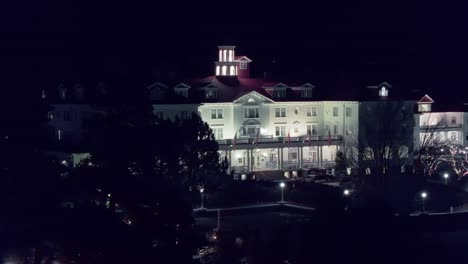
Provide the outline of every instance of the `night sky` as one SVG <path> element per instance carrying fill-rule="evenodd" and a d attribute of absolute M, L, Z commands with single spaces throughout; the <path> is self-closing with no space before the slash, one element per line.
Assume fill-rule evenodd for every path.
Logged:
<path fill-rule="evenodd" d="M 0 8 L 1 39 L 0 44 L 0 82 L 11 87 L 23 86 L 36 88 L 54 87 L 60 82 L 85 82 L 131 80 L 135 85 L 148 84 L 154 71 L 174 70 L 189 76 L 213 74 L 213 62 L 217 56 L 216 46 L 222 44 L 237 45 L 237 55 L 248 55 L 253 61 L 254 74 L 260 76 L 264 70 L 273 71 L 275 77 L 283 79 L 306 79 L 318 86 L 338 86 L 374 84 L 385 80 L 403 89 L 416 87 L 441 91 L 453 90 L 468 87 L 468 55 L 467 48 L 468 28 L 467 3 L 451 4 L 441 1 L 423 1 L 416 3 L 394 1 L 386 4 L 380 1 L 359 2 L 355 1 L 252 1 L 236 0 L 202 1 L 127 1 L 52 1 L 18 0 L 3 3 L 4 7 Z"/>

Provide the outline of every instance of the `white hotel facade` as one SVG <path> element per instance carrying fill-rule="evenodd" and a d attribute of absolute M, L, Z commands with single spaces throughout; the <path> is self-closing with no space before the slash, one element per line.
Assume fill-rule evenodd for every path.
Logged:
<path fill-rule="evenodd" d="M 215 76 L 181 82 L 170 85 L 158 82 L 148 87 L 153 101 L 154 114 L 159 117 L 172 119 L 189 117 L 192 112 L 198 113 L 204 121 L 209 124 L 219 144 L 219 151 L 222 158 L 227 157 L 230 165 L 230 169 L 238 172 L 268 170 L 292 170 L 302 168 L 333 168 L 337 151 L 342 150 L 347 140 L 355 140 L 359 132 L 359 103 L 355 101 L 318 101 L 314 99 L 315 86 L 307 82 L 289 83 L 277 82 L 261 79 L 250 78 L 249 69 L 251 60 L 245 56 L 235 57 L 235 46 L 219 46 L 219 60 L 215 62 Z M 169 100 L 164 96 L 165 92 L 174 95 L 175 100 Z M 198 95 L 198 100 L 190 97 Z"/>

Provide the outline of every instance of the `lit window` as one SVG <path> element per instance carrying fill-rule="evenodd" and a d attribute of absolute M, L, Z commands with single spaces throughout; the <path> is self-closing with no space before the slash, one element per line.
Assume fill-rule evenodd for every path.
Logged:
<path fill-rule="evenodd" d="M 247 69 L 247 62 L 243 61 L 241 61 L 240 64 L 240 69 Z"/>
<path fill-rule="evenodd" d="M 214 119 L 223 119 L 223 109 L 211 109 L 211 118 Z"/>
<path fill-rule="evenodd" d="M 227 74 L 227 66 L 223 65 L 225 66 L 222 66 L 221 74 L 222 76 L 226 76 Z"/>
<path fill-rule="evenodd" d="M 230 66 L 229 75 L 234 76 L 235 76 L 235 67 L 234 66 Z"/>
<path fill-rule="evenodd" d="M 387 97 L 388 95 L 388 91 L 386 87 L 384 86 L 382 86 L 379 92 L 379 96 L 383 97 Z"/>
<path fill-rule="evenodd" d="M 59 129 L 57 131 L 57 137 L 59 141 L 62 140 L 63 136 L 62 131 L 63 130 Z"/>
<path fill-rule="evenodd" d="M 223 50 L 223 61 L 227 61 L 227 50 Z M 226 75 L 225 73 L 224 75 Z"/>
<path fill-rule="evenodd" d="M 216 66 L 216 75 L 219 76 L 220 74 L 220 66 Z"/>
<path fill-rule="evenodd" d="M 233 61 L 233 50 L 229 50 L 228 55 L 228 61 L 231 62 Z"/>
<path fill-rule="evenodd" d="M 244 111 L 244 118 L 259 118 L 259 113 L 258 108 L 245 108 Z"/>
<path fill-rule="evenodd" d="M 275 117 L 286 117 L 286 108 L 276 108 L 275 111 Z"/>
<path fill-rule="evenodd" d="M 223 139 L 223 128 L 213 128 L 213 134 L 215 137 L 215 139 Z"/>
<path fill-rule="evenodd" d="M 338 107 L 333 107 L 333 116 L 336 117 L 338 116 Z"/>
<path fill-rule="evenodd" d="M 285 135 L 286 127 L 284 126 L 275 126 L 275 136 L 280 137 L 286 136 Z"/>
<path fill-rule="evenodd" d="M 222 61 L 222 50 L 219 50 L 219 61 Z"/>
<path fill-rule="evenodd" d="M 351 107 L 346 107 L 346 117 L 351 117 L 352 112 Z"/>

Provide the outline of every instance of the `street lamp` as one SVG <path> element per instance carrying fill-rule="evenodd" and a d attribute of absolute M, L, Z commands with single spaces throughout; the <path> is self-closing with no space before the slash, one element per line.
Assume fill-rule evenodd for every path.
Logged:
<path fill-rule="evenodd" d="M 204 198 L 203 194 L 204 192 L 204 188 L 201 188 L 200 190 L 200 194 L 201 202 L 200 209 L 204 209 Z"/>
<path fill-rule="evenodd" d="M 425 200 L 426 200 L 428 196 L 427 192 L 423 192 L 421 193 L 422 205 L 422 213 L 424 213 L 425 209 Z"/>
<path fill-rule="evenodd" d="M 444 177 L 445 183 L 447 186 L 448 177 L 449 179 L 449 174 L 448 173 L 444 173 L 443 177 Z"/>
<path fill-rule="evenodd" d="M 350 190 L 346 189 L 343 192 L 343 193 L 345 197 L 345 210 L 348 210 L 349 206 L 349 197 L 351 193 Z"/>
<path fill-rule="evenodd" d="M 282 182 L 280 183 L 281 193 L 281 203 L 284 203 L 284 190 L 285 186 L 286 186 L 284 182 Z"/>

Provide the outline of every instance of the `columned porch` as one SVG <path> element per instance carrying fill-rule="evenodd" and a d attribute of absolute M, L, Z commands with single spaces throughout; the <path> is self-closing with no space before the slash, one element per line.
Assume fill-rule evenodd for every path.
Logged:
<path fill-rule="evenodd" d="M 280 137 L 272 138 L 260 138 L 256 140 L 252 138 L 239 140 L 234 145 L 232 140 L 219 140 L 219 151 L 222 158 L 227 157 L 229 164 L 229 171 L 233 171 L 237 173 L 271 170 L 292 170 L 318 168 L 323 169 L 334 167 L 336 154 L 341 149 L 342 140 L 341 136 L 336 136 L 326 137 L 316 137 L 310 140 L 305 137 L 285 138 Z"/>

